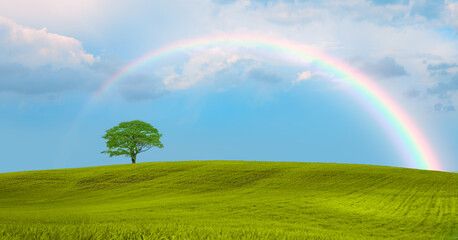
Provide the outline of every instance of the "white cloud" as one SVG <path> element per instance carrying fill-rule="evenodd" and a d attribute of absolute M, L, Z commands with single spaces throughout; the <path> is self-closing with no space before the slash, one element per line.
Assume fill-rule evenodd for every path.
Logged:
<path fill-rule="evenodd" d="M 22 25 L 37 29 L 41 29 L 45 27 L 51 32 L 58 33 L 62 35 L 71 36 L 80 38 L 82 32 L 88 34 L 97 34 L 93 27 L 97 27 L 102 19 L 97 12 L 101 9 L 105 8 L 100 0 L 68 0 L 64 1 L 48 0 L 33 1 L 27 0 L 0 0 L 0 15 Z"/>
<path fill-rule="evenodd" d="M 294 82 L 293 80 L 293 84 L 294 84 L 310 79 L 312 76 L 312 74 L 310 70 L 306 71 L 303 72 L 299 73 L 298 74 L 297 80 L 296 78 Z"/>
<path fill-rule="evenodd" d="M 229 50 L 224 50 L 221 48 L 213 48 L 203 51 L 197 51 L 190 53 L 190 59 L 183 65 L 180 73 L 177 73 L 174 68 L 167 67 L 166 75 L 163 78 L 163 83 L 168 90 L 180 90 L 188 88 L 201 82 L 207 80 L 217 73 L 232 66 L 241 60 L 252 59 L 249 55 L 237 53 L 237 49 Z"/>
<path fill-rule="evenodd" d="M 215 1 L 226 3 L 221 5 L 208 0 L 189 2 L 161 1 L 146 2 L 138 0 L 124 2 L 109 2 L 111 8 L 106 8 L 107 0 L 59 1 L 47 0 L 38 2 L 22 0 L 14 1 L 0 0 L 0 14 L 23 24 L 37 28 L 48 27 L 49 31 L 42 31 L 43 39 L 47 39 L 52 32 L 84 39 L 85 47 L 89 45 L 91 50 L 118 54 L 119 58 L 128 61 L 136 58 L 145 52 L 177 40 L 223 33 L 255 34 L 283 38 L 309 45 L 350 64 L 352 59 L 359 58 L 362 63 L 392 56 L 410 75 L 404 76 L 401 81 L 392 81 L 388 83 L 394 88 L 404 87 L 408 89 L 421 89 L 426 79 L 429 86 L 434 85 L 438 79 L 428 79 L 427 64 L 421 63 L 449 62 L 458 56 L 457 38 L 446 36 L 439 30 L 445 26 L 451 26 L 458 31 L 458 8 L 455 1 L 446 0 L 444 6 L 435 3 L 434 14 L 426 12 L 427 8 L 426 1 L 394 1 L 358 0 L 344 1 L 336 0 L 314 1 L 270 1 L 266 4 L 248 0 L 230 1 Z M 168 90 L 187 88 L 210 80 L 219 72 L 236 65 L 246 57 L 238 50 L 219 49 L 225 52 L 226 56 L 220 56 L 216 53 L 194 52 L 187 63 L 180 62 L 163 64 L 180 66 L 159 77 Z M 53 59 L 68 59 L 63 61 L 67 66 L 79 61 L 89 63 L 91 57 L 96 61 L 96 57 L 89 54 L 89 58 L 82 57 L 86 54 L 78 41 L 74 39 L 73 44 L 63 44 L 65 50 L 69 45 L 74 46 L 75 58 L 59 54 L 48 57 L 44 62 L 58 64 Z M 38 49 L 33 58 L 16 60 L 31 65 L 42 62 L 36 59 L 43 59 Z M 262 61 L 260 56 L 254 61 Z M 434 18 L 424 17 L 433 14 Z"/>
<path fill-rule="evenodd" d="M 360 59 L 356 62 L 369 62 L 387 58 L 396 59 L 396 63 L 403 67 L 408 75 L 404 75 L 395 81 L 378 81 L 389 91 L 399 97 L 403 97 L 407 91 L 413 88 L 423 92 L 429 87 L 436 85 L 442 79 L 430 76 L 426 66 L 431 63 L 446 62 L 451 62 L 458 57 L 458 38 L 445 30 L 449 26 L 453 26 L 458 33 L 458 5 L 454 2 L 447 0 L 445 4 L 423 1 L 396 1 L 379 1 L 357 0 L 348 1 L 330 0 L 323 1 L 308 1 L 280 2 L 272 1 L 265 5 L 260 5 L 254 9 L 242 5 L 240 1 L 230 4 L 221 5 L 211 24 L 223 32 L 251 33 L 282 38 L 316 47 L 316 49 L 356 67 L 354 59 Z M 302 77 L 298 76 L 293 82 L 302 82 L 306 79 L 314 78 L 305 73 Z M 434 104 L 436 100 L 431 97 L 420 104 Z M 381 80 L 387 76 L 371 76 L 376 80 Z M 319 68 L 311 71 L 312 76 L 315 71 Z M 435 5 L 429 9 L 429 5 Z"/>
<path fill-rule="evenodd" d="M 455 31 L 458 35 L 458 2 L 449 2 L 447 6 L 447 19 L 446 17 L 447 22 Z"/>
<path fill-rule="evenodd" d="M 23 96 L 58 96 L 64 92 L 81 91 L 90 92 L 98 88 L 107 75 L 112 74 L 112 67 L 113 63 L 99 60 L 99 58 L 85 51 L 80 41 L 74 38 L 63 36 L 58 34 L 50 33 L 45 29 L 40 30 L 19 25 L 12 21 L 0 16 L 0 94 L 10 96 L 14 95 Z"/>
<path fill-rule="evenodd" d="M 297 74 L 297 78 L 292 81 L 292 83 L 293 85 L 298 84 L 305 81 L 314 80 L 321 80 L 330 81 L 339 82 L 332 73 L 328 73 L 319 71 L 305 70 L 307 71 L 300 72 Z"/>
<path fill-rule="evenodd" d="M 5 18 L 0 17 L 0 62 L 19 63 L 28 67 L 37 67 L 46 65 L 50 65 L 57 68 L 64 67 L 79 67 L 82 65 L 92 64 L 98 59 L 91 54 L 85 52 L 80 41 L 73 38 L 47 32 L 46 28 L 39 30 L 19 25 Z"/>

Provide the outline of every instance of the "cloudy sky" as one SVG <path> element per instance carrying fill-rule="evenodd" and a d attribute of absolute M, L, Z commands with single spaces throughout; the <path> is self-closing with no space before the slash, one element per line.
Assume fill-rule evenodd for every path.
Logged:
<path fill-rule="evenodd" d="M 355 99 L 331 73 L 312 64 L 304 64 L 280 53 L 242 47 L 214 45 L 174 52 L 132 71 L 100 94 L 95 94 L 106 82 L 126 65 L 150 52 L 178 41 L 208 36 L 239 34 L 281 39 L 305 45 L 342 61 L 368 76 L 390 95 L 404 109 L 420 128 L 439 158 L 444 170 L 457 172 L 458 135 L 458 1 L 396 0 L 286 0 L 282 1 L 244 0 L 161 1 L 51 0 L 0 0 L 0 144 L 2 151 L 0 172 L 130 163 L 129 159 L 123 157 L 109 158 L 101 153 L 105 148 L 102 136 L 105 130 L 123 121 L 139 119 L 151 123 L 163 134 L 164 149 L 154 149 L 138 156 L 138 162 L 190 160 L 238 160 L 358 163 L 406 167 L 405 160 L 394 142 L 359 100 Z"/>

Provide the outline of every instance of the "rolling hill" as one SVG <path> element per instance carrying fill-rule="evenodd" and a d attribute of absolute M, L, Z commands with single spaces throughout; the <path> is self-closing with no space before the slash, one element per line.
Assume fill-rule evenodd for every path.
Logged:
<path fill-rule="evenodd" d="M 458 239 L 458 174 L 454 173 L 365 165 L 316 163 L 220 161 L 190 161 L 186 162 L 168 162 L 146 163 L 84 168 L 6 173 L 0 174 L 0 239 L 454 239 Z"/>

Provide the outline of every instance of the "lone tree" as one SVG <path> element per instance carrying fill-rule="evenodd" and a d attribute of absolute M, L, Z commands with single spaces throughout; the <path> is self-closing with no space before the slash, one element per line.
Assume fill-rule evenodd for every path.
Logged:
<path fill-rule="evenodd" d="M 138 153 L 144 152 L 154 147 L 163 148 L 163 145 L 160 141 L 161 134 L 151 125 L 145 122 L 138 120 L 120 123 L 119 125 L 107 130 L 103 138 L 107 140 L 106 143 L 108 150 L 101 152 L 109 154 L 110 157 L 123 155 L 130 156 L 133 164 L 136 163 L 136 157 Z"/>

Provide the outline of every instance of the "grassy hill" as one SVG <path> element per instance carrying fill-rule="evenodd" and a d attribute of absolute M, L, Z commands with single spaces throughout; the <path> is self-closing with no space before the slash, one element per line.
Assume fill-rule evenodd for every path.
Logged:
<path fill-rule="evenodd" d="M 177 162 L 146 163 L 86 168 L 6 173 L 0 174 L 0 239 L 454 239 L 458 239 L 458 173 L 453 173 L 364 165 L 309 163 L 223 161 L 190 161 Z"/>

